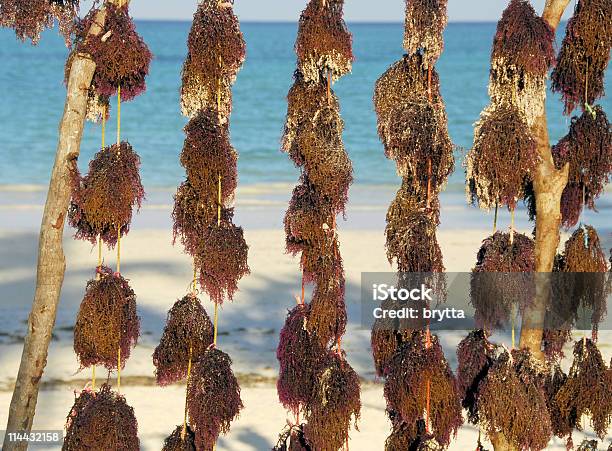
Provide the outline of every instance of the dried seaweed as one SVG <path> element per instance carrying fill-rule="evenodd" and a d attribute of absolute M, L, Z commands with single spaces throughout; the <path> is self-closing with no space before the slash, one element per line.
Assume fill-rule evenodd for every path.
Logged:
<path fill-rule="evenodd" d="M 343 19 L 343 8 L 344 0 L 310 0 L 299 19 L 298 34 L 295 46 L 295 50 L 298 57 L 298 67 L 306 79 L 313 81 L 325 80 L 330 72 L 332 80 L 336 80 L 351 71 L 353 59 L 352 46 L 352 37 Z"/>
<path fill-rule="evenodd" d="M 126 235 L 129 231 L 134 207 L 140 208 L 145 195 L 139 174 L 140 158 L 127 141 L 119 144 L 106 147 L 99 151 L 89 165 L 89 173 L 81 178 L 76 167 L 76 159 L 72 171 L 72 200 L 68 213 L 68 223 L 76 229 L 75 238 L 85 240 L 95 244 L 98 236 L 110 247 L 114 247 L 118 239 L 119 229 L 121 236 Z"/>
<path fill-rule="evenodd" d="M 329 351 L 323 367 L 317 377 L 311 400 L 308 404 L 306 412 L 306 423 L 304 427 L 304 435 L 312 448 L 318 450 L 339 450 L 348 439 L 348 432 L 352 421 L 357 422 L 360 416 L 361 405 L 360 398 L 360 382 L 359 377 L 342 355 Z"/>
<path fill-rule="evenodd" d="M 573 337 L 570 329 L 543 329 L 542 346 L 544 354 L 549 361 L 556 361 L 560 360 L 564 357 L 563 346 Z M 554 298 L 556 304 L 558 298 Z"/>
<path fill-rule="evenodd" d="M 304 436 L 303 425 L 293 426 L 288 425 L 279 436 L 279 439 L 276 445 L 271 451 L 312 451 L 312 449 Z"/>
<path fill-rule="evenodd" d="M 448 19 L 447 14 L 447 6 L 448 0 L 407 0 L 405 14 L 405 29 L 403 46 L 408 54 L 414 54 L 420 51 L 424 52 L 424 61 L 428 67 L 433 66 L 441 54 L 444 48 L 443 32 L 447 24 Z"/>
<path fill-rule="evenodd" d="M 339 244 L 334 232 L 320 246 L 304 248 L 301 256 L 300 263 L 303 279 L 305 283 L 317 283 L 320 281 L 327 281 L 340 280 L 343 276 L 343 266 L 339 248 Z"/>
<path fill-rule="evenodd" d="M 230 222 L 221 222 L 220 226 L 212 225 L 200 241 L 195 258 L 195 264 L 199 271 L 199 282 L 202 288 L 210 297 L 213 302 L 221 304 L 226 300 L 233 300 L 234 295 L 238 288 L 238 281 L 250 272 L 248 265 L 248 246 L 244 238 L 243 229 Z"/>
<path fill-rule="evenodd" d="M 107 3 L 104 7 L 106 11 L 104 26 L 101 32 L 97 35 L 89 35 L 89 29 L 95 21 L 98 13 L 98 9 L 92 9 L 78 25 L 76 43 L 75 47 L 78 51 L 89 55 L 96 64 L 93 83 L 99 95 L 109 97 L 115 94 L 121 87 L 121 100 L 126 101 L 131 100 L 146 90 L 146 79 L 153 56 L 143 39 L 136 31 L 134 22 L 128 11 L 128 5 L 118 6 L 112 3 Z"/>
<path fill-rule="evenodd" d="M 387 381 L 384 388 L 385 397 L 389 408 L 397 412 L 405 423 L 412 424 L 421 419 L 426 410 L 428 386 L 430 386 L 429 395 L 431 433 L 442 446 L 448 446 L 451 435 L 455 433 L 463 422 L 460 399 L 457 390 L 455 378 L 444 356 L 443 351 L 436 336 L 431 336 L 431 343 L 427 347 L 426 340 L 426 333 L 422 331 L 414 331 L 411 340 L 404 344 L 394 356 L 386 370 Z"/>
<path fill-rule="evenodd" d="M 172 434 L 165 439 L 162 451 L 196 451 L 195 442 L 195 433 L 188 424 L 183 435 L 183 425 L 179 425 L 173 432 Z"/>
<path fill-rule="evenodd" d="M 226 205 L 233 195 L 237 185 L 237 153 L 230 143 L 228 124 L 220 124 L 218 115 L 211 109 L 206 109 L 201 111 L 189 121 L 185 128 L 186 137 L 180 159 L 181 164 L 186 170 L 188 179 L 191 185 L 197 192 L 201 202 L 216 206 L 218 201 L 219 175 L 221 179 L 221 204 Z"/>
<path fill-rule="evenodd" d="M 467 409 L 469 421 L 474 424 L 478 424 L 477 399 L 479 385 L 486 376 L 496 357 L 496 348 L 494 344 L 489 341 L 486 332 L 481 329 L 470 332 L 467 337 L 460 342 L 457 349 L 457 359 L 458 363 L 457 374 L 457 388 L 462 402 L 462 406 Z"/>
<path fill-rule="evenodd" d="M 187 389 L 188 407 L 189 418 L 196 434 L 195 439 L 196 449 L 210 451 L 221 433 L 225 434 L 229 431 L 231 422 L 237 417 L 243 406 L 240 396 L 240 388 L 237 380 L 231 368 L 232 361 L 228 355 L 214 347 L 207 350 L 193 366 Z"/>
<path fill-rule="evenodd" d="M 306 325 L 306 329 L 310 334 L 319 339 L 320 343 L 325 346 L 330 342 L 339 340 L 341 336 L 345 333 L 347 322 L 347 314 L 344 296 L 345 296 L 345 285 L 344 276 L 340 280 L 332 279 L 328 281 L 320 280 L 315 286 L 310 304 L 310 308 Z"/>
<path fill-rule="evenodd" d="M 567 381 L 567 376 L 562 370 L 558 364 L 556 364 L 551 369 L 550 373 L 547 377 L 544 385 L 548 410 L 551 419 L 551 423 L 553 434 L 561 438 L 568 436 L 570 437 L 576 421 L 576 419 L 569 418 L 564 416 L 557 405 L 555 399 L 559 391 Z"/>
<path fill-rule="evenodd" d="M 512 210 L 516 207 L 517 200 L 524 196 L 524 186 L 539 160 L 535 139 L 530 132 L 524 117 L 517 108 L 506 104 L 498 105 L 493 104 L 484 109 L 479 120 L 476 124 L 474 134 L 474 144 L 466 158 L 466 193 L 469 203 L 478 205 L 482 208 L 488 210 L 496 205 L 505 205 Z"/>
<path fill-rule="evenodd" d="M 80 306 L 74 330 L 74 350 L 78 357 L 81 368 L 97 365 L 103 365 L 110 370 L 118 368 L 118 350 L 121 349 L 121 367 L 123 367 L 138 339 L 140 332 L 140 323 L 136 309 L 136 297 L 127 280 L 107 267 L 98 267 L 99 278 L 88 281 L 85 295 Z"/>
<path fill-rule="evenodd" d="M 305 329 L 310 307 L 304 304 L 299 304 L 289 312 L 285 324 L 280 333 L 279 342 L 276 355 L 279 362 L 279 377 L 277 383 L 278 398 L 285 408 L 296 412 L 310 401 L 316 381 L 316 375 L 322 365 L 326 350 L 317 338 L 313 336 Z"/>
<path fill-rule="evenodd" d="M 585 338 L 576 342 L 574 349 L 574 360 L 566 382 L 557 392 L 554 401 L 559 410 L 560 415 L 576 428 L 581 431 L 580 420 L 584 414 L 591 417 L 591 424 L 596 434 L 601 438 L 605 436 L 612 420 L 612 389 L 609 383 L 610 382 L 608 370 L 599 350 L 592 340 Z"/>
<path fill-rule="evenodd" d="M 470 287 L 470 301 L 476 310 L 475 319 L 477 326 L 490 330 L 502 327 L 509 318 L 514 306 L 520 311 L 530 305 L 535 295 L 535 287 L 532 273 L 535 271 L 535 245 L 533 240 L 520 233 L 514 233 L 513 243 L 509 233 L 498 232 L 485 239 L 477 255 L 477 263 L 471 274 Z"/>
<path fill-rule="evenodd" d="M 604 76 L 609 60 L 612 43 L 612 36 L 610 32 L 612 12 L 612 6 L 608 0 L 580 0 L 577 4 L 573 16 L 568 23 L 556 66 L 551 77 L 553 91 L 562 93 L 562 97 L 565 104 L 565 113 L 569 115 L 578 105 L 584 106 L 584 102 L 591 104 L 604 95 Z"/>
<path fill-rule="evenodd" d="M 402 346 L 405 342 L 409 341 L 412 335 L 412 330 L 405 328 L 400 320 L 392 318 L 380 318 L 375 320 L 371 333 L 371 348 L 377 376 L 381 377 L 385 375 L 387 367 L 392 360 L 395 354 Z M 387 300 L 382 302 L 381 306 L 384 310 L 397 308 L 395 301 Z"/>
<path fill-rule="evenodd" d="M 591 210 L 595 210 L 595 200 L 603 193 L 612 173 L 612 129 L 604 111 L 600 106 L 595 106 L 591 112 L 585 112 L 579 117 L 574 117 L 568 134 L 559 141 L 552 149 L 553 158 L 557 167 L 561 168 L 569 163 L 569 171 L 568 184 L 563 193 L 561 203 L 563 225 L 567 228 L 573 227 L 578 221 L 584 204 Z"/>
<path fill-rule="evenodd" d="M 165 327 L 159 344 L 153 352 L 153 362 L 156 368 L 156 379 L 158 384 L 163 386 L 180 381 L 187 377 L 189 360 L 195 361 L 199 359 L 213 342 L 213 325 L 199 299 L 194 294 L 188 294 L 174 304 L 168 313 Z"/>
<path fill-rule="evenodd" d="M 137 422 L 133 408 L 127 404 L 124 397 L 112 391 L 110 385 L 104 384 L 98 392 L 83 391 L 77 399 L 67 418 L 66 433 L 62 448 L 63 451 L 102 451 L 113 450 L 138 451 L 140 447 Z"/>

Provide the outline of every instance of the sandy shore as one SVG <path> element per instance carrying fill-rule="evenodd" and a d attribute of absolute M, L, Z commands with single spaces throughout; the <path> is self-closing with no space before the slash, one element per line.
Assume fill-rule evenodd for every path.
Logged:
<path fill-rule="evenodd" d="M 298 261 L 284 253 L 284 235 L 279 226 L 284 212 L 284 194 L 271 205 L 244 205 L 237 222 L 243 225 L 250 250 L 249 261 L 252 274 L 243 280 L 234 302 L 223 306 L 220 316 L 220 348 L 232 355 L 235 371 L 242 381 L 245 409 L 227 437 L 220 439 L 219 450 L 266 450 L 273 445 L 288 416 L 278 402 L 274 383 L 277 372 L 275 353 L 279 331 L 300 287 Z M 171 244 L 167 205 L 161 203 L 145 208 L 122 245 L 122 273 L 129 279 L 138 297 L 138 307 L 142 322 L 142 336 L 123 374 L 123 389 L 139 420 L 142 445 L 145 450 L 160 449 L 162 440 L 181 421 L 184 404 L 184 387 L 179 385 L 162 389 L 154 386 L 151 355 L 160 337 L 167 311 L 175 300 L 187 292 L 192 272 L 189 258 Z M 369 331 L 360 329 L 360 281 L 362 272 L 384 272 L 390 270 L 385 254 L 383 229 L 386 200 L 379 207 L 357 202 L 348 212 L 347 223 L 339 223 L 341 248 L 346 270 L 349 325 L 343 344 L 350 362 L 365 381 L 362 394 L 362 416 L 358 432 L 351 431 L 351 450 L 381 450 L 389 430 L 381 384 L 375 382 L 369 344 Z M 24 327 L 33 294 L 37 242 L 38 202 L 25 209 L 4 203 L 0 215 L 12 220 L 0 223 L 0 279 L 0 428 L 5 424 L 10 396 L 20 357 Z M 92 278 L 97 254 L 90 244 L 70 240 L 71 231 L 67 230 L 66 240 L 67 272 L 35 423 L 37 429 L 61 429 L 74 397 L 74 390 L 82 387 L 90 375 L 90 370 L 78 371 L 78 363 L 72 349 L 72 328 L 87 279 Z M 455 216 L 458 222 L 466 210 L 448 208 L 444 212 L 439 238 L 448 271 L 470 271 L 480 242 L 490 233 L 490 219 L 483 214 L 479 226 L 458 230 L 452 220 Z M 450 450 L 465 450 L 475 448 L 477 431 L 472 425 L 464 425 Z M 440 337 L 450 364 L 456 366 L 455 347 L 466 333 L 457 331 L 441 333 Z M 612 338 L 608 332 L 602 332 L 601 347 L 608 361 L 612 353 Z M 115 254 L 106 252 L 105 263 L 115 266 Z M 531 225 L 520 221 L 521 231 L 530 232 Z M 564 449 L 562 442 L 557 441 L 550 448 Z M 207 309 L 212 311 L 212 304 L 205 302 Z"/>

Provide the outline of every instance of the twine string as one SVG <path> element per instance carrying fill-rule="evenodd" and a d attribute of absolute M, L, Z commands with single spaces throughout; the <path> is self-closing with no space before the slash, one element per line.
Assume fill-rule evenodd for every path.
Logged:
<path fill-rule="evenodd" d="M 185 407 L 184 412 L 184 416 L 183 427 L 181 433 L 181 440 L 184 441 L 186 436 L 187 429 L 188 409 L 188 394 L 187 389 L 190 379 L 192 364 L 192 360 L 193 348 L 190 342 L 189 352 L 189 356 L 187 373 L 186 390 Z"/>
<path fill-rule="evenodd" d="M 493 226 L 493 233 L 494 235 L 497 231 L 498 212 L 498 208 L 499 206 L 497 200 L 495 203 L 494 217 Z"/>

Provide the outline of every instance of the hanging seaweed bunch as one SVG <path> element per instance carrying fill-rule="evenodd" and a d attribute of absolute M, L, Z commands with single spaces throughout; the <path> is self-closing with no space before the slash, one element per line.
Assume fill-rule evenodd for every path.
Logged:
<path fill-rule="evenodd" d="M 487 331 L 503 327 L 510 317 L 514 308 L 521 312 L 530 305 L 535 295 L 535 287 L 532 273 L 535 269 L 535 245 L 533 240 L 520 233 L 512 233 L 497 232 L 485 239 L 477 255 L 477 262 L 470 278 L 470 295 L 471 303 L 475 309 L 475 320 L 478 327 L 484 327 Z"/>
<path fill-rule="evenodd" d="M 384 317 L 375 320 L 371 333 L 371 348 L 377 377 L 383 377 L 386 373 L 387 367 L 392 360 L 395 354 L 402 346 L 405 342 L 409 341 L 412 335 L 412 330 L 407 328 L 402 327 L 402 324 L 399 319 Z M 389 299 L 381 302 L 381 308 L 388 310 L 397 309 L 399 306 L 397 301 Z"/>
<path fill-rule="evenodd" d="M 535 140 L 528 128 L 524 117 L 517 108 L 508 104 L 493 104 L 484 109 L 474 130 L 474 144 L 466 158 L 466 192 L 468 203 L 477 204 L 483 209 L 488 210 L 497 205 L 505 205 L 511 210 L 515 209 L 517 201 L 524 196 L 524 187 L 539 160 Z"/>
<path fill-rule="evenodd" d="M 100 449 L 109 450 L 139 451 L 140 447 L 137 422 L 133 408 L 127 404 L 124 397 L 112 391 L 110 385 L 104 384 L 98 392 L 85 391 L 81 392 L 67 418 L 66 427 L 66 434 L 62 447 L 62 451 L 76 451 Z"/>
<path fill-rule="evenodd" d="M 188 424 L 184 429 L 184 425 L 178 425 L 172 434 L 165 439 L 162 451 L 196 451 L 195 440 L 195 433 Z"/>
<path fill-rule="evenodd" d="M 153 362 L 156 368 L 156 379 L 158 384 L 164 386 L 180 381 L 187 377 L 189 361 L 197 361 L 206 351 L 213 342 L 213 325 L 199 299 L 193 294 L 189 294 L 176 302 L 168 313 L 166 324 L 159 344 L 153 354 Z"/>
<path fill-rule="evenodd" d="M 610 32 L 610 18 L 612 14 L 612 6 L 608 0 L 580 0 L 577 4 L 572 18 L 568 21 L 566 32 L 556 66 L 551 75 L 551 87 L 553 91 L 561 93 L 565 106 L 565 114 L 569 115 L 578 105 L 582 106 L 591 105 L 604 94 L 604 75 L 609 61 L 612 44 L 612 36 Z"/>
<path fill-rule="evenodd" d="M 488 340 L 488 335 L 482 328 L 471 332 L 459 344 L 457 350 L 457 359 L 458 363 L 457 372 L 457 387 L 463 408 L 467 409 L 468 415 L 468 420 L 473 424 L 478 424 L 477 399 L 479 386 L 493 364 L 497 355 L 497 346 Z"/>
<path fill-rule="evenodd" d="M 347 315 L 345 301 L 345 282 L 343 274 L 340 280 L 333 279 L 321 280 L 315 286 L 312 296 L 308 318 L 305 325 L 308 332 L 313 336 L 319 339 L 323 347 L 331 342 L 337 342 L 344 334 L 346 330 L 347 320 Z"/>
<path fill-rule="evenodd" d="M 143 39 L 136 31 L 134 22 L 129 14 L 127 2 L 122 6 L 118 6 L 111 2 L 106 2 L 104 7 L 106 11 L 104 26 L 103 30 L 96 36 L 89 35 L 89 29 L 95 23 L 99 10 L 93 8 L 78 26 L 74 52 L 88 54 L 96 64 L 96 69 L 92 83 L 96 88 L 99 95 L 105 97 L 110 97 L 116 94 L 120 88 L 122 102 L 131 100 L 146 90 L 146 79 L 153 56 Z"/>
<path fill-rule="evenodd" d="M 359 419 L 361 407 L 360 396 L 360 384 L 359 377 L 343 356 L 337 352 L 329 351 L 324 364 L 317 378 L 311 400 L 306 409 L 306 423 L 304 427 L 304 434 L 311 447 L 317 450 L 322 449 L 339 450 L 347 440 L 350 425 L 354 420 L 355 426 Z"/>
<path fill-rule="evenodd" d="M 384 390 L 388 408 L 396 412 L 404 423 L 415 424 L 426 415 L 425 420 L 430 423 L 432 435 L 441 446 L 448 446 L 451 436 L 456 432 L 463 422 L 460 399 L 457 390 L 455 378 L 446 360 L 437 336 L 430 336 L 428 332 L 418 330 L 413 332 L 411 339 L 400 348 L 386 368 L 386 375 L 387 379 Z M 430 395 L 428 400 L 428 390 Z"/>
<path fill-rule="evenodd" d="M 569 133 L 558 142 L 552 149 L 553 157 L 557 168 L 562 168 L 569 163 L 569 170 L 568 183 L 562 195 L 561 208 L 563 225 L 567 228 L 573 227 L 578 221 L 584 205 L 595 211 L 595 201 L 604 191 L 612 174 L 612 128 L 603 109 L 599 106 L 595 106 L 589 111 L 583 112 L 581 116 L 572 118 Z"/>
<path fill-rule="evenodd" d="M 543 330 L 542 345 L 542 349 L 548 361 L 553 362 L 561 360 L 564 356 L 563 349 L 566 343 L 572 339 L 572 331 L 567 327 L 562 328 L 552 328 L 554 329 L 547 328 Z M 554 297 L 556 305 L 559 298 Z"/>
<path fill-rule="evenodd" d="M 99 151 L 89 165 L 89 173 L 83 177 L 79 175 L 75 159 L 72 171 L 72 199 L 68 214 L 68 223 L 76 229 L 75 238 L 85 240 L 95 244 L 98 236 L 110 247 L 114 247 L 120 235 L 125 236 L 129 231 L 134 207 L 140 208 L 145 195 L 139 173 L 140 159 L 129 143 L 124 141 L 119 144 L 106 147 Z"/>
<path fill-rule="evenodd" d="M 571 435 L 575 421 L 568 417 L 563 415 L 557 404 L 555 399 L 559 390 L 563 387 L 567 380 L 567 376 L 558 364 L 554 364 L 546 378 L 544 386 L 546 397 L 546 401 L 551 421 L 552 433 L 559 438 L 568 437 L 568 444 L 567 448 L 571 449 L 572 442 Z"/>
<path fill-rule="evenodd" d="M 74 350 L 78 357 L 81 368 L 97 365 L 103 365 L 109 370 L 118 368 L 118 350 L 120 350 L 120 364 L 122 369 L 140 335 L 140 323 L 136 309 L 136 297 L 127 280 L 107 267 L 102 266 L 97 269 L 99 278 L 88 281 L 85 295 L 80 306 L 74 331 Z"/>
<path fill-rule="evenodd" d="M 404 41 L 403 46 L 408 54 L 413 54 L 423 51 L 426 67 L 432 67 L 440 56 L 444 48 L 443 33 L 448 21 L 447 12 L 447 6 L 448 0 L 406 0 Z"/>
<path fill-rule="evenodd" d="M 0 4 L 0 26 L 14 29 L 17 37 L 23 41 L 27 39 L 31 40 L 33 45 L 38 44 L 42 32 L 47 28 L 52 28 L 56 20 L 59 30 L 66 42 L 66 47 L 71 45 L 71 36 L 74 31 L 75 23 L 79 10 L 79 0 L 3 0 Z"/>
<path fill-rule="evenodd" d="M 510 443 L 521 449 L 545 449 L 552 435 L 550 419 L 547 413 L 546 402 L 543 385 L 543 370 L 526 349 L 511 355 L 506 351 L 499 356 L 480 385 L 477 398 L 477 408 L 481 427 L 489 437 L 498 433 L 502 433 Z"/>
<path fill-rule="evenodd" d="M 231 361 L 230 356 L 212 346 L 194 363 L 187 390 L 189 420 L 195 431 L 195 439 L 196 449 L 211 450 L 221 433 L 228 433 L 231 423 L 238 415 L 243 406 L 240 396 L 240 388 L 237 380 L 231 368 Z"/>
<path fill-rule="evenodd" d="M 574 360 L 566 381 L 556 394 L 554 401 L 559 410 L 561 417 L 578 430 L 582 430 L 580 420 L 584 414 L 590 417 L 593 429 L 600 438 L 604 438 L 612 420 L 612 387 L 609 383 L 610 377 L 605 363 L 598 348 L 592 340 L 585 338 L 576 342 L 574 346 Z"/>
<path fill-rule="evenodd" d="M 303 425 L 288 425 L 279 436 L 279 439 L 276 445 L 271 451 L 312 451 L 311 447 L 306 440 L 303 429 Z"/>
<path fill-rule="evenodd" d="M 532 126 L 537 118 L 543 114 L 544 103 L 546 90 L 545 81 L 549 68 L 555 63 L 554 40 L 554 32 L 544 19 L 538 16 L 528 0 L 511 0 L 498 23 L 492 49 L 489 94 L 494 104 L 508 103 L 518 107 L 524 115 L 528 125 Z"/>
<path fill-rule="evenodd" d="M 352 37 L 343 18 L 343 12 L 344 0 L 311 0 L 302 13 L 299 22 L 299 30 L 295 46 L 295 50 L 298 57 L 298 68 L 307 80 L 316 81 L 330 79 L 335 81 L 351 71 L 354 58 L 352 51 Z"/>
<path fill-rule="evenodd" d="M 280 402 L 286 408 L 296 413 L 311 400 L 312 395 L 316 381 L 316 375 L 322 366 L 325 355 L 326 349 L 317 338 L 311 335 L 306 328 L 310 307 L 305 304 L 299 304 L 289 311 L 284 325 L 281 331 L 276 355 L 279 362 L 279 376 L 277 382 L 277 390 Z"/>
<path fill-rule="evenodd" d="M 238 72 L 244 63 L 246 52 L 246 45 L 236 16 L 230 3 L 213 0 L 205 0 L 199 3 L 187 41 L 188 49 L 188 54 L 183 66 L 182 75 L 181 106 L 182 112 L 185 116 L 194 117 L 203 109 L 216 105 L 220 116 L 224 122 L 230 116 L 232 99 L 231 87 L 235 80 Z"/>
<path fill-rule="evenodd" d="M 238 288 L 238 281 L 250 272 L 248 264 L 248 246 L 245 240 L 242 228 L 235 225 L 230 221 L 212 225 L 200 241 L 195 258 L 195 264 L 199 271 L 199 282 L 202 288 L 214 303 L 221 304 L 226 300 L 233 300 L 234 295 Z"/>

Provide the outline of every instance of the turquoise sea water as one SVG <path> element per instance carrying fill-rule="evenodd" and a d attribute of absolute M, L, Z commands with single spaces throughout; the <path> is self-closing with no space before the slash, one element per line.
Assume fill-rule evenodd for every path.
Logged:
<path fill-rule="evenodd" d="M 46 32 L 38 48 L 18 42 L 10 30 L 0 30 L 0 165 L 0 185 L 30 184 L 42 185 L 47 183 L 55 152 L 58 122 L 62 114 L 64 101 L 63 68 L 67 51 L 56 31 Z M 300 173 L 278 148 L 286 109 L 285 96 L 291 84 L 295 61 L 293 49 L 297 24 L 243 23 L 242 27 L 247 43 L 247 60 L 235 84 L 234 111 L 231 121 L 232 141 L 240 153 L 239 168 L 240 184 L 295 182 Z M 179 113 L 180 69 L 186 54 L 186 39 L 190 24 L 186 22 L 138 22 L 138 28 L 155 55 L 145 94 L 122 106 L 122 132 L 142 157 L 142 175 L 146 187 L 175 187 L 185 175 L 178 158 L 184 136 L 182 130 L 186 120 Z M 354 164 L 356 183 L 399 185 L 393 164 L 385 159 L 377 134 L 371 98 L 375 80 L 402 55 L 401 45 L 403 29 L 402 24 L 349 24 L 354 36 L 355 63 L 353 73 L 339 81 L 335 87 L 341 101 L 342 113 L 346 123 L 345 144 Z M 452 23 L 446 31 L 446 49 L 438 64 L 449 120 L 450 135 L 457 146 L 467 148 L 471 145 L 474 121 L 488 101 L 487 90 L 490 48 L 495 28 L 495 23 Z M 566 133 L 570 119 L 561 115 L 562 107 L 558 96 L 550 94 L 548 98 L 551 139 L 555 141 Z M 79 164 L 83 169 L 100 144 L 100 126 L 87 125 Z M 463 175 L 461 152 L 457 152 L 458 164 L 449 187 L 450 191 L 462 189 Z M 609 97 L 600 103 L 612 115 L 612 102 Z M 109 141 L 115 138 L 115 125 L 110 123 L 107 132 Z"/>

